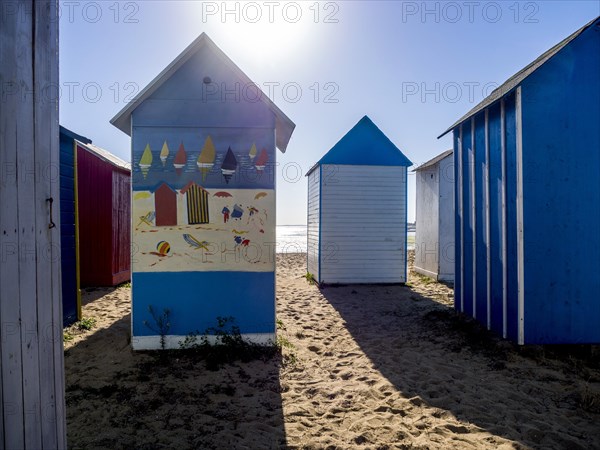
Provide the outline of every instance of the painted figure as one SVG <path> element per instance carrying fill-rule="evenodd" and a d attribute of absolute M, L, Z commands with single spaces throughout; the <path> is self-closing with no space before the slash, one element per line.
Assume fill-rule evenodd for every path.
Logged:
<path fill-rule="evenodd" d="M 240 205 L 236 204 L 235 204 L 233 208 L 233 213 L 232 211 L 231 217 L 236 220 L 241 220 L 242 217 L 244 212 Z"/>
<path fill-rule="evenodd" d="M 230 215 L 230 211 L 228 207 L 229 206 L 225 206 L 222 211 L 224 222 L 225 223 L 227 223 L 229 219 Z"/>

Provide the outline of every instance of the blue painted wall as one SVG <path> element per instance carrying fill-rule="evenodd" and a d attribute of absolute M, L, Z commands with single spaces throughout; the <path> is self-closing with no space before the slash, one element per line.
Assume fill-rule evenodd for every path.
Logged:
<path fill-rule="evenodd" d="M 524 332 L 522 337 L 525 344 L 600 343 L 600 278 L 597 274 L 600 259 L 600 20 L 583 32 L 522 82 L 523 245 L 523 286 L 519 286 L 517 175 L 517 115 L 515 90 L 506 93 L 502 99 L 487 108 L 488 118 L 490 213 L 490 301 L 491 329 L 513 340 L 519 340 L 519 289 L 524 293 Z M 475 117 L 475 142 L 471 141 L 471 119 L 454 129 L 455 155 L 458 148 L 457 136 L 461 128 L 463 137 L 462 179 L 464 219 L 461 223 L 457 212 L 457 230 L 462 226 L 464 235 L 463 243 L 457 231 L 457 266 L 455 281 L 456 307 L 460 310 L 460 294 L 464 295 L 464 313 L 472 315 L 472 301 L 477 303 L 477 320 L 486 323 L 481 309 L 487 294 L 480 284 L 484 279 L 487 248 L 482 238 L 484 179 L 480 174 L 486 158 L 479 151 L 484 143 L 481 114 Z M 475 145 L 476 268 L 472 264 L 470 169 L 468 150 Z M 503 229 L 506 237 L 506 256 L 502 250 Z M 477 282 L 476 292 L 471 291 L 474 271 Z M 502 164 L 502 138 L 505 142 L 504 168 Z M 504 129 L 501 120 L 501 102 L 505 113 Z M 502 205 L 502 187 L 506 191 L 506 205 Z M 464 264 L 460 263 L 461 251 L 464 255 Z M 507 269 L 503 280 L 503 263 Z M 459 276 L 461 269 L 464 273 L 464 280 Z M 506 304 L 502 299 L 506 291 Z"/>
<path fill-rule="evenodd" d="M 84 143 L 92 143 L 89 139 L 78 135 L 63 127 L 60 127 L 60 153 L 59 157 L 60 167 L 60 198 L 61 242 L 61 255 L 63 319 L 63 326 L 68 326 L 77 320 L 77 308 L 78 290 L 76 270 L 75 212 L 75 200 L 74 139 Z"/>
<path fill-rule="evenodd" d="M 487 323 L 487 257 L 485 237 L 486 231 L 486 213 L 484 199 L 485 195 L 486 153 L 485 114 L 481 113 L 475 116 L 475 171 L 475 190 L 476 196 L 475 200 L 476 248 L 476 318 L 483 323 Z"/>
<path fill-rule="evenodd" d="M 525 81 L 523 87 L 523 138 L 525 250 L 526 271 L 525 278 L 525 332 L 527 341 L 541 343 L 573 342 L 578 343 L 600 342 L 600 277 L 597 272 L 600 264 L 600 30 L 598 21 Z"/>

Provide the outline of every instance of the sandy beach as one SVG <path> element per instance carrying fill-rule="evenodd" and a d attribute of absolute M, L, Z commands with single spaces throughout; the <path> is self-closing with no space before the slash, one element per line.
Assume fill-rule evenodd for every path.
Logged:
<path fill-rule="evenodd" d="M 600 448 L 600 369 L 597 358 L 572 355 L 578 348 L 562 348 L 519 347 L 493 336 L 473 321 L 458 316 L 452 308 L 452 289 L 411 272 L 406 286 L 378 286 L 366 285 L 319 288 L 307 282 L 304 254 L 277 255 L 277 310 L 283 347 L 280 354 L 247 362 L 238 361 L 210 371 L 197 355 L 178 352 L 161 356 L 154 353 L 132 352 L 130 344 L 130 288 L 85 290 L 83 316 L 96 319 L 96 326 L 90 331 L 66 330 L 71 339 L 65 343 L 67 427 L 70 449 L 117 448 L 272 449 L 368 449 L 581 449 Z"/>

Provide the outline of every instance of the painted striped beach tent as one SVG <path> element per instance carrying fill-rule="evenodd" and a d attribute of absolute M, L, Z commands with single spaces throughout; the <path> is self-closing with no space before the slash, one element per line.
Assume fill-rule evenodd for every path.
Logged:
<path fill-rule="evenodd" d="M 407 213 L 407 168 L 413 164 L 384 134 L 368 117 L 366 115 L 308 171 L 308 244 L 307 269 L 318 282 L 332 284 L 357 283 L 406 283 Z"/>
<path fill-rule="evenodd" d="M 475 318 L 508 339 L 524 344 L 600 343 L 600 278 L 597 274 L 600 258 L 600 16 L 553 47 L 512 77 L 449 128 L 444 134 L 452 132 L 454 141 L 456 231 L 455 300 L 456 309 Z"/>
<path fill-rule="evenodd" d="M 454 238 L 455 234 L 454 229 L 455 216 L 454 209 L 454 174 L 453 151 L 448 150 L 421 165 L 413 171 L 416 173 L 416 226 L 414 271 L 441 281 L 454 281 L 454 262 L 455 247 Z"/>
<path fill-rule="evenodd" d="M 187 203 L 188 224 L 203 224 L 210 223 L 209 216 L 209 195 L 207 191 L 196 183 L 192 181 L 181 190 L 181 193 L 186 195 Z"/>
<path fill-rule="evenodd" d="M 213 333 L 221 318 L 232 317 L 244 337 L 257 343 L 266 343 L 275 339 L 275 185 L 276 147 L 284 153 L 296 125 L 203 33 L 165 68 L 140 94 L 112 119 L 111 123 L 131 137 L 132 159 L 133 237 L 136 253 L 133 263 L 132 298 L 132 345 L 135 350 L 160 349 L 162 341 L 167 348 L 176 348 L 191 333 Z M 161 340 L 161 330 L 157 329 L 155 317 L 163 314 L 169 310 L 169 328 Z M 230 94 L 240 89 L 240 96 Z"/>

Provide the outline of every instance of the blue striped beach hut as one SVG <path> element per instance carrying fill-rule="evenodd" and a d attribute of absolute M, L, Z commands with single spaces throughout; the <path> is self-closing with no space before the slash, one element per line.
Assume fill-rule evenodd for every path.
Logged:
<path fill-rule="evenodd" d="M 600 260 L 600 17 L 593 20 L 546 52 L 511 78 L 443 133 L 452 132 L 454 143 L 456 227 L 455 306 L 457 310 L 475 318 L 503 336 L 520 344 L 600 343 L 600 278 L 597 273 Z"/>

